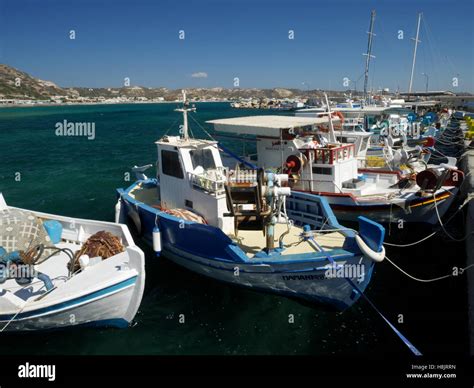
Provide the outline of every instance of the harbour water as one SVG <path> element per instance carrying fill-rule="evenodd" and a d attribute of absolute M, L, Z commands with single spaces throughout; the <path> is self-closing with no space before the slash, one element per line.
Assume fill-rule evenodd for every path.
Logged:
<path fill-rule="evenodd" d="M 198 276 L 162 258 L 155 258 L 151 249 L 138 241 L 147 254 L 145 297 L 132 327 L 126 330 L 83 328 L 48 333 L 14 334 L 2 335 L 0 354 L 292 354 L 343 355 L 370 354 L 374 355 L 397 354 L 405 355 L 409 352 L 372 308 L 363 299 L 344 313 L 326 311 L 281 297 L 244 290 Z M 132 104 L 13 108 L 0 109 L 0 188 L 10 205 L 74 217 L 114 221 L 115 188 L 128 186 L 131 182 L 126 180 L 132 162 L 139 164 L 155 163 L 156 150 L 153 142 L 170 129 L 177 134 L 180 117 L 174 110 L 176 104 Z M 420 283 L 409 279 L 385 261 L 377 266 L 367 295 L 380 309 L 424 354 L 468 354 L 467 301 L 465 278 L 461 276 L 431 283 Z M 463 243 L 452 242 L 441 233 L 421 244 L 411 248 L 387 249 L 387 256 L 409 272 L 423 279 L 446 275 L 454 266 L 465 267 L 466 250 Z M 201 103 L 193 116 L 201 123 L 212 119 L 259 114 L 275 114 L 275 112 L 252 110 L 231 110 L 228 103 Z M 83 136 L 56 136 L 56 125 L 65 121 L 77 123 L 94 123 L 95 135 L 93 140 Z M 412 231 L 405 243 L 427 235 L 427 230 Z M 454 220 L 453 234 L 462 235 L 462 216 Z M 224 144 L 236 152 L 241 153 L 241 144 L 224 140 Z M 190 124 L 196 137 L 205 136 L 191 120 Z"/>

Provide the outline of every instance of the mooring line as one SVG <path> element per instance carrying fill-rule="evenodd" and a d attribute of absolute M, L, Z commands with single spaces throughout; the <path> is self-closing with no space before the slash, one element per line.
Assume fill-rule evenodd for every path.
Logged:
<path fill-rule="evenodd" d="M 420 282 L 427 283 L 445 279 L 451 277 L 456 277 L 457 275 L 452 274 L 448 274 L 443 276 L 431 279 L 420 279 L 410 274 L 401 268 L 386 256 L 385 255 L 385 259 L 401 272 L 405 275 L 413 280 Z M 466 267 L 458 269 L 460 270 L 460 274 L 462 274 L 468 269 L 474 266 L 474 264 L 471 264 Z"/>
<path fill-rule="evenodd" d="M 375 305 L 357 286 L 351 279 L 345 277 L 344 279 L 367 301 L 372 308 L 376 311 L 395 333 L 410 350 L 417 356 L 422 356 L 422 353 L 401 333 L 382 313 Z M 310 236 L 305 237 L 314 243 L 321 251 L 321 252 L 326 253 L 326 257 L 333 266 L 333 267 L 337 267 L 338 265 L 335 261 L 325 249 L 315 241 L 314 237 Z"/>
<path fill-rule="evenodd" d="M 446 231 L 445 227 L 463 208 L 465 206 L 472 200 L 474 199 L 474 192 L 467 195 L 465 200 L 459 207 L 450 217 L 445 223 L 442 223 L 438 210 L 437 206 L 437 202 L 435 196 L 433 196 L 434 200 L 435 210 L 437 214 L 438 221 L 444 233 L 451 239 L 455 241 L 460 242 L 464 241 L 468 236 L 474 232 L 472 232 L 460 239 L 457 239 L 452 236 Z M 411 243 L 405 244 L 399 244 L 384 242 L 384 245 L 403 248 L 413 246 L 423 242 L 432 237 L 439 232 L 437 231 L 432 233 L 417 241 Z M 466 176 L 470 174 L 469 172 Z"/>
<path fill-rule="evenodd" d="M 437 204 L 436 195 L 433 196 L 434 201 L 434 205 L 437 217 L 441 227 L 445 234 L 454 241 L 459 242 L 461 242 L 467 239 L 470 235 L 474 233 L 474 231 L 465 235 L 465 236 L 460 239 L 458 239 L 452 236 L 446 229 L 442 221 L 439 213 Z M 469 201 L 465 202 L 461 207 L 463 206 L 471 200 L 469 198 Z"/>
<path fill-rule="evenodd" d="M 370 299 L 353 283 L 351 279 L 347 278 L 346 279 L 349 283 L 369 304 L 383 319 L 408 348 L 409 348 L 414 355 L 418 356 L 422 356 L 422 354 L 404 335 L 386 318 Z"/>
<path fill-rule="evenodd" d="M 433 232 L 433 233 L 425 237 L 420 240 L 411 243 L 405 244 L 399 244 L 384 242 L 384 245 L 392 246 L 397 247 L 407 247 L 416 245 L 424 241 L 425 241 L 435 235 L 438 232 Z"/>

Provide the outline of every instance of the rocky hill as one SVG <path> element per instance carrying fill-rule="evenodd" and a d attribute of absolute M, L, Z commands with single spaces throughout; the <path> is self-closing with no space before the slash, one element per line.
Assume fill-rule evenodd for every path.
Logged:
<path fill-rule="evenodd" d="M 92 88 L 84 87 L 62 88 L 52 82 L 40 80 L 24 72 L 4 64 L 0 64 L 0 99 L 20 99 L 47 100 L 57 96 L 62 96 L 74 99 L 78 97 L 93 98 L 110 98 L 119 97 L 155 99 L 160 97 L 166 100 L 177 100 L 181 95 L 181 89 L 168 89 L 163 87 L 151 88 L 140 86 L 134 86 L 118 88 Z M 310 92 L 293 89 L 280 88 L 264 89 L 250 88 L 246 89 L 236 88 L 190 88 L 186 90 L 190 98 L 205 100 L 210 99 L 266 98 L 290 98 L 309 94 Z M 319 94 L 319 91 L 311 91 L 312 96 Z"/>
<path fill-rule="evenodd" d="M 0 63 L 0 98 L 21 98 L 46 99 L 56 95 L 66 95 L 67 92 L 53 83 L 48 81 L 44 81 L 33 77 L 26 73 L 9 66 Z"/>

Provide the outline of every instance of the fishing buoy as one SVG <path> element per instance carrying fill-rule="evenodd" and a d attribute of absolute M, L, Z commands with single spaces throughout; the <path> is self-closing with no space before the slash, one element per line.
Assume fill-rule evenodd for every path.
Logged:
<path fill-rule="evenodd" d="M 156 225 L 153 230 L 153 248 L 157 256 L 159 256 L 161 252 L 162 248 L 161 239 L 161 234 L 160 230 Z"/>
<path fill-rule="evenodd" d="M 418 118 L 416 113 L 412 112 L 410 112 L 409 114 L 408 112 L 407 118 L 409 122 L 413 122 L 417 120 L 417 118 Z"/>
<path fill-rule="evenodd" d="M 120 223 L 121 219 L 121 199 L 119 199 L 116 204 L 115 207 L 115 223 Z"/>
<path fill-rule="evenodd" d="M 384 260 L 385 256 L 385 250 L 384 246 L 382 246 L 382 250 L 380 252 L 376 252 L 369 247 L 362 238 L 358 235 L 356 235 L 355 238 L 357 244 L 359 248 L 363 254 L 371 259 L 376 262 L 380 262 Z"/>
<path fill-rule="evenodd" d="M 85 270 L 88 265 L 89 265 L 90 261 L 90 257 L 88 255 L 84 254 L 79 257 L 79 264 L 81 269 L 84 270 Z"/>

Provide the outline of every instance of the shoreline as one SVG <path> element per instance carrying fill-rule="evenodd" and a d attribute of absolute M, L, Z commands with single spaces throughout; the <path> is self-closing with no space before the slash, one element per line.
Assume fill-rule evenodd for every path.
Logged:
<path fill-rule="evenodd" d="M 173 101 L 163 101 L 141 102 L 128 101 L 126 102 L 112 102 L 114 103 L 106 102 L 98 102 L 76 103 L 42 103 L 20 104 L 0 104 L 0 108 L 21 108 L 44 107 L 52 107 L 75 106 L 82 106 L 101 105 L 105 106 L 112 105 L 142 104 L 173 104 L 180 103 L 183 101 L 177 100 Z M 217 101 L 211 100 L 213 101 L 192 101 L 192 103 L 231 103 L 227 100 L 221 100 Z"/>

